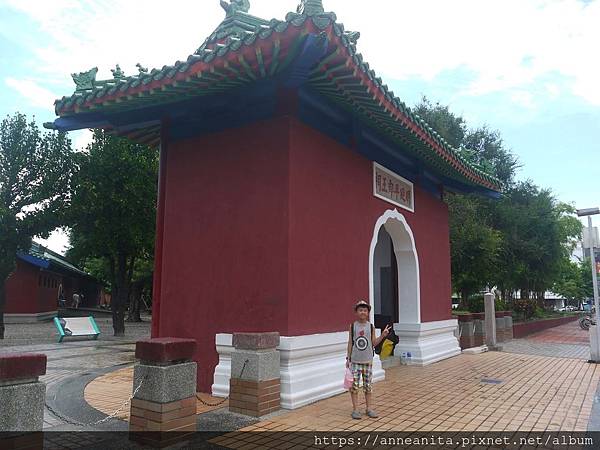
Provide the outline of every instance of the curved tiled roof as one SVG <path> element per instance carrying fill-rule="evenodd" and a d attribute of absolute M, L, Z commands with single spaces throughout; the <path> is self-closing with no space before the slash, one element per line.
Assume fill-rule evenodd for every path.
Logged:
<path fill-rule="evenodd" d="M 56 114 L 61 117 L 72 117 L 87 113 L 100 112 L 107 114 L 131 110 L 225 92 L 283 73 L 299 54 L 302 44 L 308 35 L 318 36 L 326 46 L 325 56 L 311 70 L 306 83 L 322 95 L 355 114 L 389 138 L 449 178 L 494 191 L 500 191 L 500 182 L 493 176 L 466 159 L 423 120 L 402 102 L 373 71 L 356 48 L 357 33 L 347 32 L 334 13 L 327 13 L 306 7 L 303 13 L 289 13 L 284 21 L 276 20 L 266 21 L 240 11 L 227 18 L 196 52 L 183 61 L 138 75 L 95 82 L 91 88 L 78 91 L 55 102 Z M 158 142 L 160 134 L 159 126 L 153 125 L 128 134 L 139 142 L 154 144 Z"/>

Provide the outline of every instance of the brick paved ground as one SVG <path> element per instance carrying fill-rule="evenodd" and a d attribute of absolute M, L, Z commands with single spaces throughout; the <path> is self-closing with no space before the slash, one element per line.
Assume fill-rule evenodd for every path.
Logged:
<path fill-rule="evenodd" d="M 351 406 L 348 394 L 342 394 L 290 412 L 284 412 L 247 428 L 242 431 L 377 431 L 533 431 L 586 431 L 591 412 L 594 395 L 600 379 L 600 366 L 591 365 L 581 360 L 523 355 L 500 352 L 490 352 L 478 355 L 462 355 L 425 367 L 401 366 L 386 370 L 386 380 L 375 386 L 374 398 L 380 418 L 375 420 L 364 418 L 359 421 L 350 419 Z M 132 388 L 131 374 L 126 370 L 122 370 L 88 385 L 86 399 L 99 408 L 109 410 L 127 398 Z M 234 447 L 245 445 L 245 432 L 225 436 L 218 444 Z M 122 393 L 100 403 L 103 396 L 118 392 Z M 268 448 L 270 443 L 261 443 L 261 448 Z"/>
<path fill-rule="evenodd" d="M 504 352 L 564 358 L 571 358 L 588 360 L 590 356 L 589 349 L 589 332 L 580 328 L 578 322 L 576 321 L 567 324 L 552 328 L 533 334 L 521 339 L 515 339 L 509 342 L 500 343 Z"/>
<path fill-rule="evenodd" d="M 133 388 L 133 367 L 127 367 L 102 376 L 89 383 L 85 390 L 85 399 L 91 406 L 108 415 L 117 410 L 131 396 Z M 211 406 L 203 404 L 199 399 L 197 402 L 197 414 L 200 414 L 225 407 L 228 405 L 227 401 L 219 405 Z M 211 404 L 220 403 L 223 399 L 212 397 L 207 394 L 198 394 L 203 401 Z M 130 408 L 126 407 L 117 417 L 129 421 Z"/>
<path fill-rule="evenodd" d="M 462 355 L 425 367 L 396 367 L 386 371 L 386 380 L 376 385 L 374 395 L 380 419 L 350 419 L 351 406 L 348 394 L 343 394 L 261 422 L 243 429 L 242 431 L 395 431 L 521 431 L 586 430 L 596 388 L 600 379 L 600 368 L 578 360 L 551 358 L 495 352 L 476 355 Z M 233 433 L 214 440 L 220 445 L 234 448 L 288 448 L 283 442 L 272 443 L 268 434 L 263 435 L 259 447 L 248 445 L 253 434 Z M 501 380 L 499 384 L 486 384 L 486 380 Z M 272 439 L 285 439 L 281 434 Z"/>
<path fill-rule="evenodd" d="M 563 325 L 552 328 L 527 336 L 526 339 L 535 342 L 573 344 L 580 344 L 589 345 L 589 332 L 580 328 L 578 321 L 574 321 Z"/>

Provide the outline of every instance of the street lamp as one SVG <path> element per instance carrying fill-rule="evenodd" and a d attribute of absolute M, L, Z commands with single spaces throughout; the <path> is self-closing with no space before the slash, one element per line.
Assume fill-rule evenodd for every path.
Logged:
<path fill-rule="evenodd" d="M 580 217 L 588 216 L 588 227 L 590 251 L 590 257 L 592 269 L 593 290 L 596 321 L 596 332 L 597 332 L 595 348 L 592 348 L 591 341 L 590 339 L 590 353 L 591 359 L 597 362 L 600 362 L 600 306 L 598 289 L 595 257 L 594 242 L 592 231 L 592 216 L 600 214 L 600 208 L 590 208 L 586 209 L 577 210 L 577 215 Z"/>

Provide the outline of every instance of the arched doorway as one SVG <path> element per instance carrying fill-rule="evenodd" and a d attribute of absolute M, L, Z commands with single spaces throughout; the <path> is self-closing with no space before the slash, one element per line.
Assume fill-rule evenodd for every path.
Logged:
<path fill-rule="evenodd" d="M 413 324 L 420 323 L 420 286 L 418 257 L 412 231 L 403 215 L 396 210 L 388 210 L 376 223 L 370 249 L 369 266 L 370 302 L 373 306 L 371 313 L 371 319 L 377 328 L 382 328 L 388 322 L 407 324 Z"/>

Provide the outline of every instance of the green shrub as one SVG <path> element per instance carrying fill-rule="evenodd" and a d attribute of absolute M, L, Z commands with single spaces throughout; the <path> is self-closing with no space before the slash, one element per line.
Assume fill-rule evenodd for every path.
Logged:
<path fill-rule="evenodd" d="M 536 301 L 532 299 L 519 299 L 513 301 L 513 310 L 521 317 L 525 320 L 529 320 L 535 316 L 538 308 Z"/>
<path fill-rule="evenodd" d="M 469 297 L 468 302 L 468 308 L 471 313 L 477 313 L 484 312 L 484 299 L 483 295 L 474 295 Z"/>
<path fill-rule="evenodd" d="M 480 294 L 469 297 L 468 304 L 468 308 L 469 312 L 474 313 L 480 313 L 485 311 L 484 300 L 484 296 Z M 502 311 L 509 310 L 505 302 L 499 299 L 495 299 L 495 307 L 496 311 Z"/>

